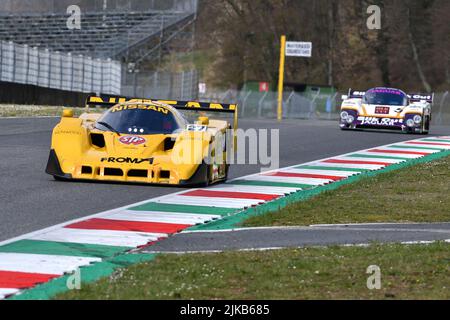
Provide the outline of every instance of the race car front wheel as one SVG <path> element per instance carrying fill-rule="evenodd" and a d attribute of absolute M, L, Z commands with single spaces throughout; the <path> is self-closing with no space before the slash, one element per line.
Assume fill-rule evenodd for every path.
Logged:
<path fill-rule="evenodd" d="M 211 184 L 212 180 L 212 165 L 207 165 L 207 167 L 205 181 L 203 184 L 203 187 L 207 187 Z"/>
<path fill-rule="evenodd" d="M 428 115 L 425 119 L 424 124 L 424 129 L 422 133 L 426 135 L 429 134 L 431 119 L 430 115 L 429 117 Z"/>

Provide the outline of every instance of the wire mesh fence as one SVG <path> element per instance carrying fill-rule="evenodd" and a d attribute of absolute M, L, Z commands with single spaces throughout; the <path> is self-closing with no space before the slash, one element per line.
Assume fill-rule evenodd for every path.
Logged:
<path fill-rule="evenodd" d="M 177 10 L 181 11 L 190 10 L 196 10 L 198 0 L 111 0 L 2 0 L 0 3 L 0 15 L 2 12 L 11 13 L 34 13 L 38 12 L 47 13 L 66 13 L 67 8 L 72 5 L 77 5 L 83 8 L 83 11 L 87 12 L 110 11 L 121 11 L 125 10 L 142 11 L 150 11 L 148 10 L 158 11 Z"/>
<path fill-rule="evenodd" d="M 126 96 L 158 99 L 181 100 L 196 100 L 198 96 L 198 72 L 195 70 L 176 73 L 162 72 L 146 72 L 134 73 L 124 72 L 123 79 L 122 94 Z"/>
<path fill-rule="evenodd" d="M 433 113 L 434 117 L 433 119 L 433 123 L 439 125 L 450 125 L 450 98 L 449 93 L 448 91 L 443 93 L 439 93 L 435 95 L 435 99 Z"/>
<path fill-rule="evenodd" d="M 78 92 L 99 92 L 111 94 L 120 94 L 121 84 L 121 71 L 122 67 L 120 62 L 114 61 L 110 59 L 93 59 L 89 57 L 67 53 L 54 52 L 25 45 L 20 45 L 10 42 L 6 42 L 0 41 L 0 81 L 35 85 L 43 87 Z"/>
<path fill-rule="evenodd" d="M 342 93 L 338 92 L 322 94 L 319 90 L 314 94 L 308 94 L 292 91 L 283 93 L 283 117 L 287 119 L 319 119 L 338 120 L 340 112 L 340 107 L 342 103 Z M 265 92 L 245 91 L 230 90 L 226 91 L 211 91 L 200 95 L 200 100 L 211 101 L 217 101 L 227 103 L 239 103 L 239 117 L 244 118 L 276 119 L 277 115 L 277 104 L 278 94 L 275 92 Z M 433 117 L 432 122 L 436 125 L 450 125 L 450 96 L 449 92 L 441 92 L 435 94 L 435 98 L 433 108 Z"/>
<path fill-rule="evenodd" d="M 336 93 L 331 95 L 318 93 L 314 94 L 306 94 L 293 91 L 288 91 L 283 93 L 283 118 L 314 119 L 329 118 L 327 119 L 337 118 L 339 114 L 338 110 L 340 102 L 338 98 L 341 96 Z M 273 91 L 263 92 L 247 91 L 229 90 L 225 92 L 215 91 L 217 92 L 209 92 L 200 95 L 200 100 L 211 101 L 218 101 L 226 103 L 239 103 L 239 115 L 243 118 L 277 118 L 277 107 L 278 93 Z"/>

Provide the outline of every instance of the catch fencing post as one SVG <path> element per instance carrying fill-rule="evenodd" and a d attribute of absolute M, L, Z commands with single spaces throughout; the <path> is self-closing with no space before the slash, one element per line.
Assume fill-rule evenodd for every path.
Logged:
<path fill-rule="evenodd" d="M 261 118 L 262 114 L 263 103 L 265 99 L 269 93 L 267 90 L 263 95 L 261 99 L 259 100 L 258 107 L 258 118 Z"/>
<path fill-rule="evenodd" d="M 291 102 L 293 95 L 294 97 L 295 91 L 296 90 L 292 90 L 292 91 L 289 96 L 287 100 L 286 99 L 286 104 L 288 107 L 286 114 L 289 115 L 289 110 L 290 112 L 292 108 L 291 107 Z"/>

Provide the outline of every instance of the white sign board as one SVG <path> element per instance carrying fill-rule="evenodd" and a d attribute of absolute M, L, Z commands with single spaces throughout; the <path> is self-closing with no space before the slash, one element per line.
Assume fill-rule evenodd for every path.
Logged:
<path fill-rule="evenodd" d="M 206 84 L 204 83 L 199 83 L 199 93 L 201 94 L 205 94 L 206 92 Z"/>
<path fill-rule="evenodd" d="M 308 57 L 308 58 L 312 57 L 312 43 L 310 42 L 288 42 L 290 41 L 286 42 L 286 56 L 301 57 Z"/>

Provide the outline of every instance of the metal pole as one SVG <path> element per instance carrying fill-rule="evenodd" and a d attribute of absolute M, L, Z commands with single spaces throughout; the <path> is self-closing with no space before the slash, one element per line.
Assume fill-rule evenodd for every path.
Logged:
<path fill-rule="evenodd" d="M 264 93 L 262 97 L 259 101 L 258 106 L 258 113 L 257 111 L 258 118 L 261 118 L 262 114 L 262 109 L 263 103 L 265 99 L 269 93 L 268 91 Z"/>
<path fill-rule="evenodd" d="M 163 15 L 162 14 L 161 29 L 159 41 L 158 55 L 158 68 L 159 70 L 161 66 L 162 52 L 162 48 L 164 36 L 165 20 L 165 16 Z"/>
<path fill-rule="evenodd" d="M 103 7 L 102 5 L 103 13 L 103 27 L 107 26 L 106 25 L 107 18 L 106 15 L 106 11 L 108 7 L 108 0 L 103 0 Z"/>
<path fill-rule="evenodd" d="M 181 74 L 181 95 L 180 99 L 184 99 L 184 84 L 185 78 L 185 74 L 184 70 Z"/>
<path fill-rule="evenodd" d="M 250 96 L 253 93 L 251 92 L 253 91 L 249 90 L 247 95 L 245 96 L 243 101 L 242 104 L 242 111 L 241 116 L 244 117 L 244 115 L 246 108 L 247 101 Z"/>
<path fill-rule="evenodd" d="M 292 109 L 291 104 L 291 100 L 295 93 L 295 89 L 294 91 L 293 89 L 289 96 L 286 102 L 287 107 L 287 111 L 286 113 L 288 117 L 289 115 L 289 113 Z"/>
<path fill-rule="evenodd" d="M 133 70 L 133 85 L 134 89 L 133 94 L 135 98 L 137 95 L 137 74 L 136 70 Z"/>
<path fill-rule="evenodd" d="M 449 93 L 449 91 L 448 91 L 444 93 L 442 98 L 441 101 L 440 105 L 438 118 L 439 120 L 437 124 L 440 125 L 442 124 L 442 110 L 446 99 Z"/>
<path fill-rule="evenodd" d="M 278 117 L 278 121 L 282 121 L 283 115 L 283 100 L 284 78 L 285 61 L 286 45 L 286 37 L 284 34 L 281 38 L 280 59 L 279 74 L 278 95 L 278 107 L 277 111 Z"/>
<path fill-rule="evenodd" d="M 0 81 L 2 80 L 3 76 L 3 42 L 4 41 L 0 40 Z"/>

